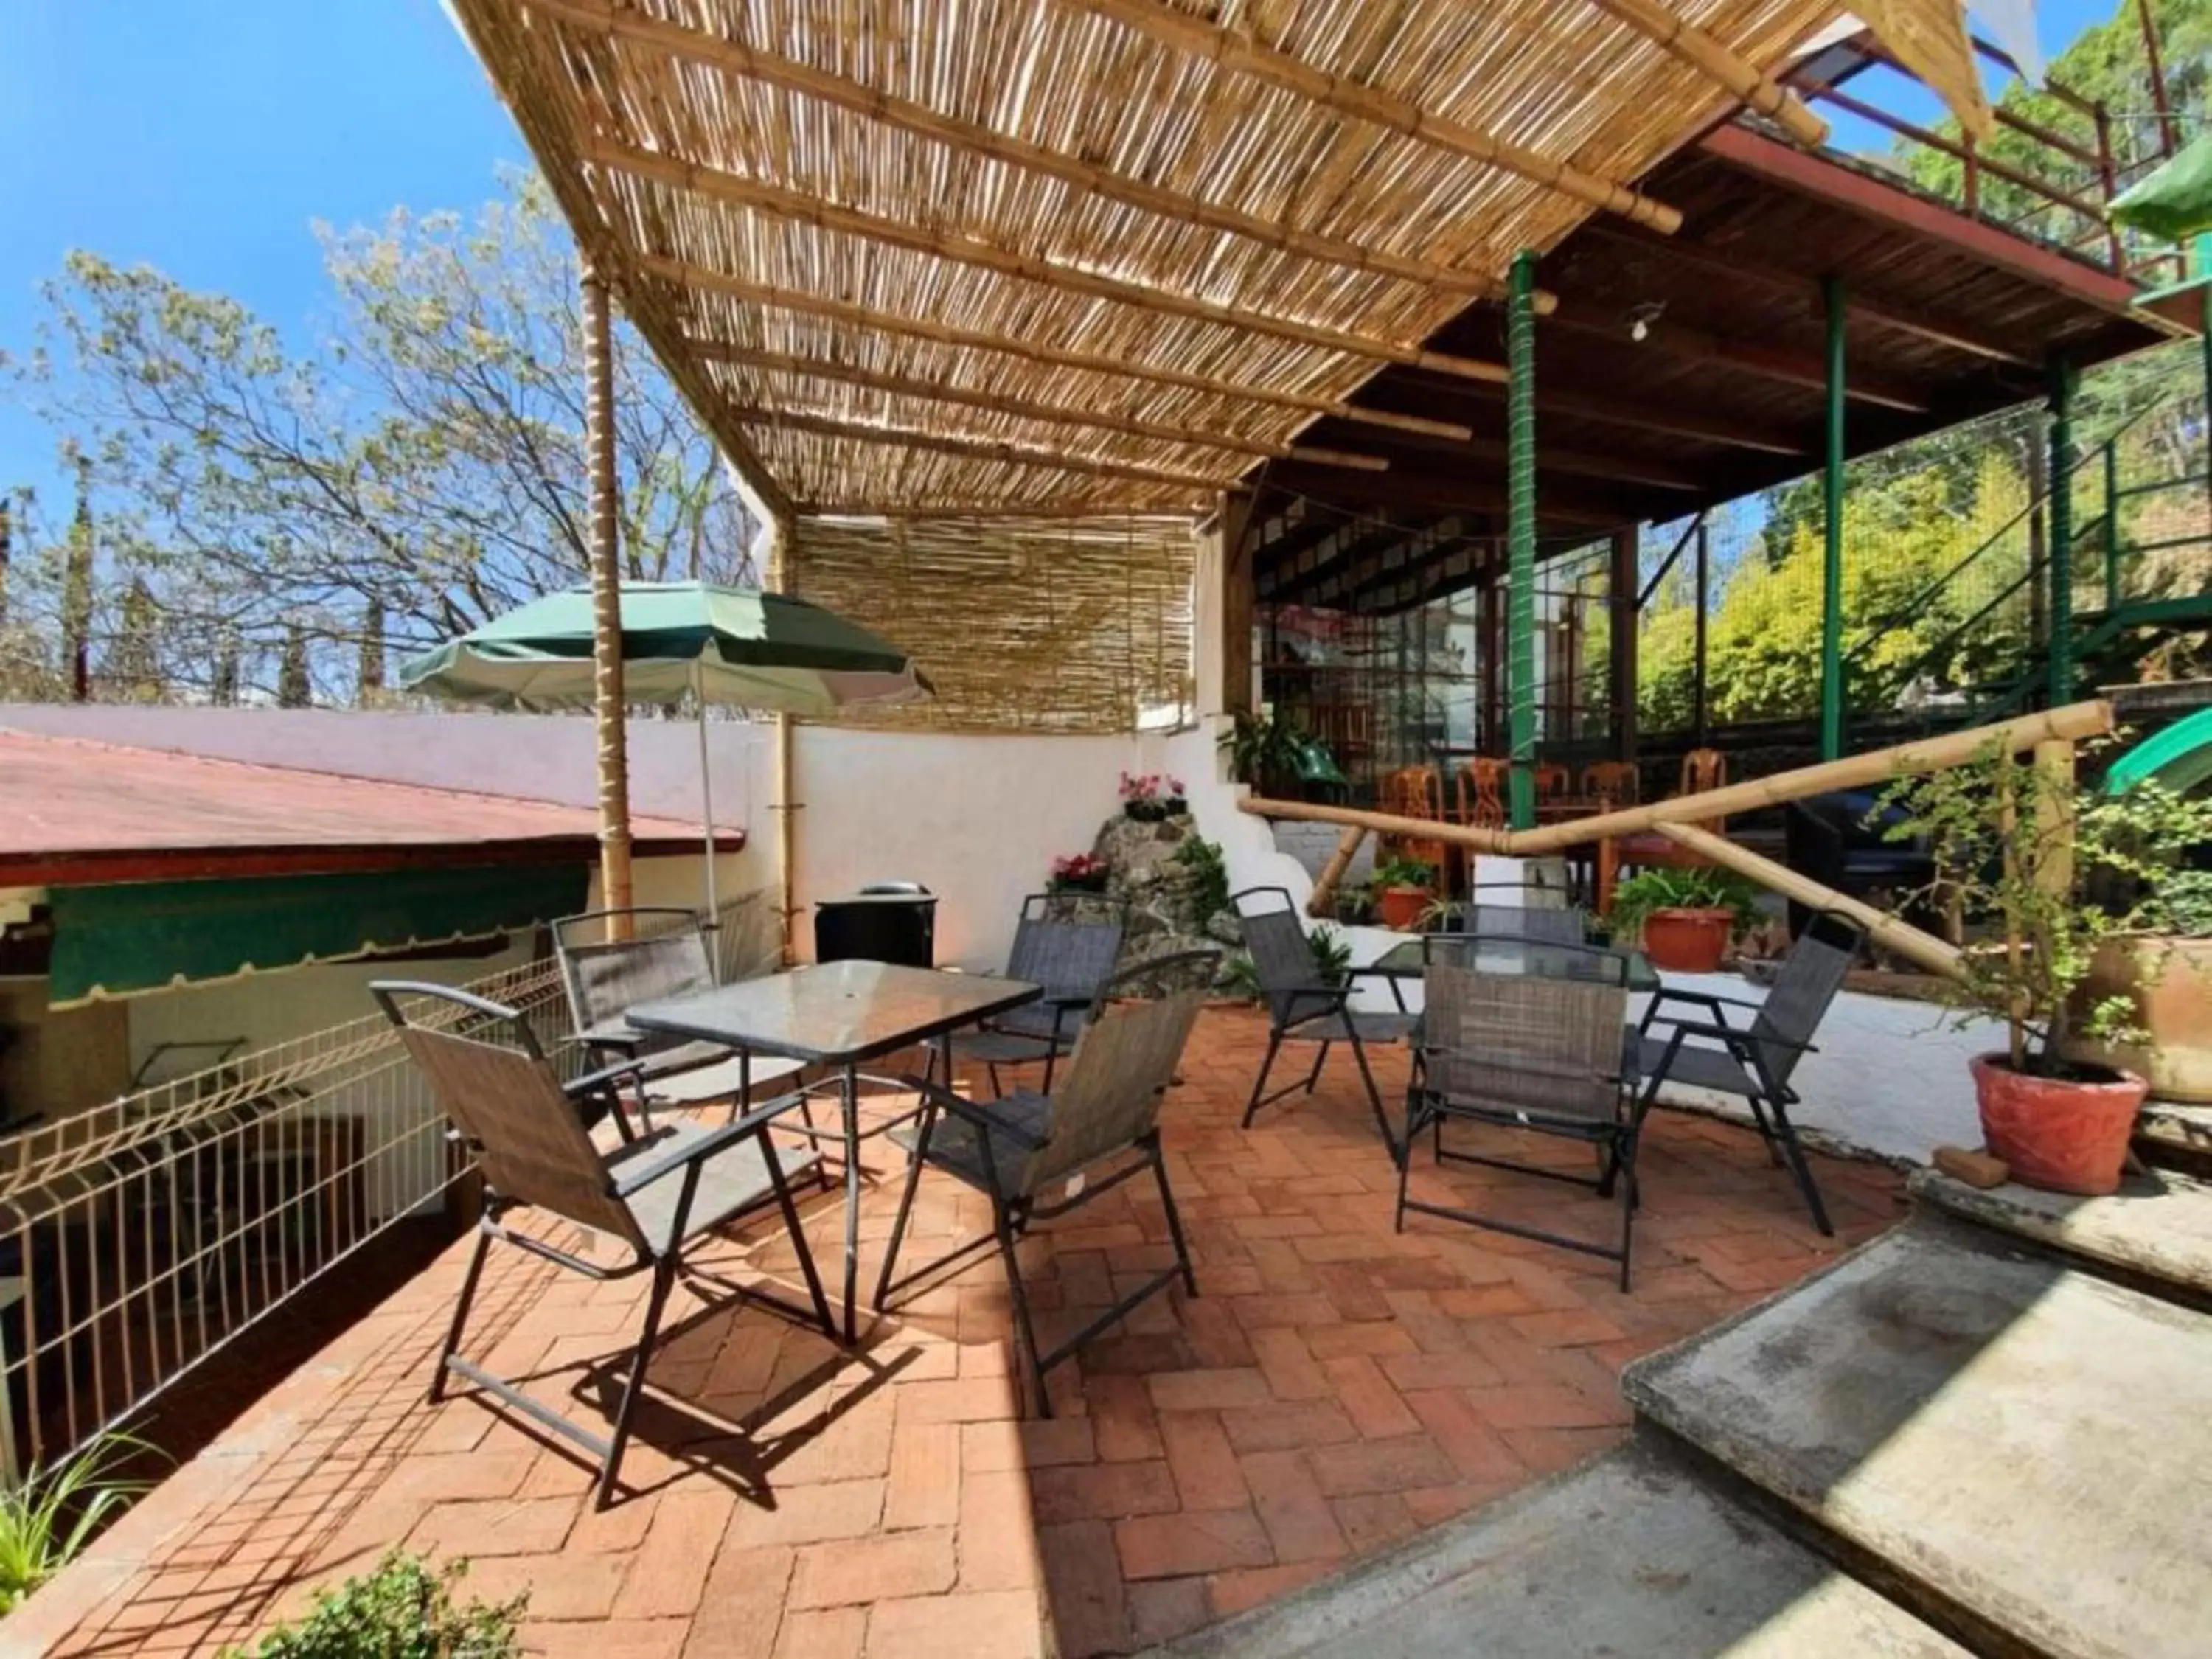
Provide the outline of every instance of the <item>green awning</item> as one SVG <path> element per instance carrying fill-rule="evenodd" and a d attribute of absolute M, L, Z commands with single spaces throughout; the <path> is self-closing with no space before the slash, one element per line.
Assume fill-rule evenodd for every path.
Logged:
<path fill-rule="evenodd" d="M 49 896 L 53 931 L 49 1000 L 56 1006 L 324 961 L 343 960 L 378 951 L 470 938 L 527 926 L 584 908 L 589 867 L 580 863 L 473 866 L 305 876 L 142 883 L 53 889 Z"/>

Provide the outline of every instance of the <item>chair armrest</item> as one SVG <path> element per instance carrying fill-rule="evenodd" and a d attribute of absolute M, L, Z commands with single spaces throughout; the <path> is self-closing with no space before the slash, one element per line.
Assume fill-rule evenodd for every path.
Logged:
<path fill-rule="evenodd" d="M 1350 987 L 1329 988 L 1316 986 L 1267 994 L 1271 999 L 1279 995 L 1285 999 L 1285 1011 L 1279 1023 L 1285 1028 L 1328 1014 L 1342 1008 L 1348 1003 L 1352 993 Z M 1310 1012 L 1298 1012 L 1300 1003 L 1311 1003 Z"/>
<path fill-rule="evenodd" d="M 803 1091 L 776 1097 L 737 1119 L 620 1178 L 613 1190 L 617 1198 L 625 1198 L 648 1185 L 722 1152 L 739 1141 L 762 1133 L 774 1120 L 797 1107 L 804 1097 Z"/>
<path fill-rule="evenodd" d="M 1021 1126 L 1011 1123 L 992 1114 L 984 1104 L 970 1100 L 933 1082 L 913 1076 L 897 1078 L 897 1083 L 920 1095 L 927 1104 L 943 1109 L 983 1130 L 1001 1135 L 1026 1150 L 1035 1150 L 1047 1145 L 1046 1139 Z"/>
<path fill-rule="evenodd" d="M 628 1059 L 581 1075 L 562 1085 L 563 1095 L 572 1101 L 604 1089 L 609 1089 L 625 1079 L 634 1079 L 642 1073 L 643 1062 L 635 1059 Z"/>
<path fill-rule="evenodd" d="M 1699 1036 L 1721 1039 L 1733 1051 L 1747 1050 L 1756 1044 L 1771 1043 L 1802 1053 L 1818 1052 L 1816 1046 L 1809 1042 L 1796 1042 L 1777 1035 L 1754 1034 L 1741 1029 L 1719 1024 L 1669 1019 L 1675 1034 L 1668 1039 L 1668 1054 L 1680 1046 L 1683 1036 Z"/>
<path fill-rule="evenodd" d="M 1670 1000 L 1704 1006 L 1711 1012 L 1712 1023 L 1726 1024 L 1723 1006 L 1734 1006 L 1757 1013 L 1763 1005 L 1743 999 L 1662 986 L 1653 993 L 1638 1029 L 1647 1031 L 1655 1022 L 1681 1024 L 1681 1016 L 1663 1012 L 1663 1004 Z"/>

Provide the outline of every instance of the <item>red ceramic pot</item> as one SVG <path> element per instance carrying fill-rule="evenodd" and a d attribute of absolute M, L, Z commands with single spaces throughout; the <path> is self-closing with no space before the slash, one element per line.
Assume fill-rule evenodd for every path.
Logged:
<path fill-rule="evenodd" d="M 1732 933 L 1733 914 L 1726 908 L 1663 908 L 1652 911 L 1643 923 L 1643 950 L 1654 967 L 1682 973 L 1710 974 L 1719 970 Z"/>
<path fill-rule="evenodd" d="M 1378 921 L 1385 927 L 1401 932 L 1416 931 L 1433 900 L 1428 890 L 1413 886 L 1399 885 L 1382 889 L 1376 896 L 1376 907 Z"/>
<path fill-rule="evenodd" d="M 2006 1054 L 1987 1054 L 1970 1062 L 1987 1149 L 2009 1166 L 2013 1177 L 2029 1186 L 2087 1197 L 2109 1194 L 2117 1189 L 2136 1116 L 2148 1090 L 2145 1079 L 2116 1070 L 2109 1081 L 2080 1081 L 2035 1076 L 2015 1071 Z"/>

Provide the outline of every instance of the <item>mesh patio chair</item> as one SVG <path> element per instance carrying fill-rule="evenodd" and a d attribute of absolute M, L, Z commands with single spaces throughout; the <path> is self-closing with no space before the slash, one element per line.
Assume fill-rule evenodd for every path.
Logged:
<path fill-rule="evenodd" d="M 728 1099 L 735 1112 L 756 1089 L 774 1085 L 803 1070 L 800 1061 L 735 1050 L 714 1043 L 637 1031 L 625 1024 L 626 1010 L 644 1002 L 714 989 L 719 982 L 705 930 L 696 913 L 674 906 L 586 912 L 555 921 L 551 929 L 576 1037 L 601 1065 L 618 1059 L 639 1061 L 638 1079 L 646 1106 L 692 1106 Z M 611 938 L 608 924 L 617 916 L 629 919 L 634 938 Z"/>
<path fill-rule="evenodd" d="M 1279 887 L 1256 887 L 1232 895 L 1231 903 L 1239 916 L 1245 945 L 1271 1014 L 1268 1047 L 1241 1123 L 1248 1128 L 1260 1109 L 1300 1090 L 1310 1096 L 1316 1086 L 1333 1044 L 1346 1042 L 1354 1057 L 1379 1132 L 1395 1157 L 1398 1149 L 1365 1054 L 1366 1043 L 1393 1043 L 1411 1036 L 1417 1018 L 1403 1012 L 1370 1012 L 1350 1008 L 1351 986 L 1329 986 L 1320 979 L 1307 935 L 1288 890 Z M 1303 1079 L 1267 1095 L 1265 1086 L 1284 1042 L 1312 1040 L 1321 1044 L 1312 1066 Z M 1249 910 L 1245 901 L 1263 898 L 1275 901 L 1266 908 Z"/>
<path fill-rule="evenodd" d="M 1407 1150 L 1401 1166 L 1395 1226 L 1402 1232 L 1407 1212 L 1436 1216 L 1619 1261 L 1620 1289 L 1629 1289 L 1637 1188 L 1635 1166 L 1642 1107 L 1635 1095 L 1625 1039 L 1627 999 L 1625 963 L 1606 952 L 1589 950 L 1587 969 L 1569 976 L 1489 974 L 1437 962 L 1425 975 L 1425 1026 L 1419 1072 L 1409 1091 Z M 1603 1198 L 1619 1190 L 1622 1212 L 1618 1249 L 1496 1216 L 1410 1198 L 1407 1188 L 1412 1147 L 1424 1128 L 1432 1133 L 1437 1161 L 1468 1163 L 1592 1187 Z M 1445 1146 L 1443 1131 L 1447 1121 L 1556 1136 L 1588 1145 L 1596 1151 L 1600 1168 L 1595 1177 Z"/>
<path fill-rule="evenodd" d="M 1004 976 L 1044 987 L 1043 998 L 950 1039 L 955 1056 L 986 1066 L 993 1095 L 1002 1092 L 999 1067 L 1040 1063 L 1045 1067 L 1040 1088 L 1049 1094 L 1057 1062 L 1076 1039 L 1101 988 L 1114 973 L 1126 933 L 1127 904 L 1091 895 L 1031 894 L 1024 900 Z"/>
<path fill-rule="evenodd" d="M 369 987 L 483 1177 L 483 1195 L 474 1252 L 430 1382 L 429 1400 L 442 1400 L 450 1372 L 599 1458 L 594 1505 L 605 1508 L 615 1488 L 642 1383 L 670 1291 L 680 1273 L 804 1319 L 806 1313 L 770 1294 L 705 1274 L 684 1258 L 690 1242 L 773 1199 L 799 1257 L 816 1320 L 834 1341 L 836 1331 L 791 1196 L 790 1178 L 819 1160 L 811 1150 L 781 1157 L 767 1130 L 799 1097 L 785 1096 L 713 1129 L 696 1123 L 659 1127 L 606 1152 L 594 1144 L 575 1109 L 577 1100 L 614 1090 L 637 1067 L 629 1060 L 562 1085 L 520 1012 L 447 985 L 379 981 Z M 639 1336 L 607 1436 L 592 1432 L 461 1355 L 459 1349 L 489 1245 L 499 1238 L 568 1270 L 603 1281 L 648 1271 L 653 1278 Z M 600 1235 L 622 1247 L 623 1254 L 601 1262 L 510 1226 L 509 1218 L 531 1208 Z M 445 1005 L 450 1025 L 411 1018 L 401 999 Z"/>
<path fill-rule="evenodd" d="M 1644 1106 L 1648 1109 L 1661 1086 L 1670 1082 L 1744 1098 L 1774 1164 L 1788 1168 L 1820 1231 L 1832 1237 L 1833 1230 L 1788 1109 L 1800 1099 L 1789 1085 L 1796 1064 L 1815 1048 L 1811 1041 L 1842 985 L 1865 934 L 1856 923 L 1833 912 L 1819 912 L 1793 946 L 1763 1002 L 1666 987 L 1655 994 L 1638 1028 L 1638 1068 L 1646 1080 Z M 1704 1009 L 1709 1019 L 1667 1012 L 1670 1004 Z M 1731 1026 L 1726 1009 L 1750 1012 L 1748 1022 Z"/>
<path fill-rule="evenodd" d="M 1585 942 L 1588 933 L 1588 914 L 1578 907 L 1562 903 L 1547 907 L 1527 902 L 1530 890 L 1519 883 L 1475 883 L 1467 901 L 1452 906 L 1448 915 L 1452 924 L 1444 931 L 1480 936 L 1545 940 L 1577 945 Z M 1513 902 L 1480 896 L 1486 890 L 1498 895 L 1515 894 Z"/>
<path fill-rule="evenodd" d="M 913 1153 L 873 1301 L 881 1312 L 892 1295 L 984 1245 L 995 1243 L 1007 1275 L 1019 1345 L 1042 1415 L 1053 1414 L 1044 1375 L 1178 1277 L 1194 1297 L 1199 1291 L 1161 1152 L 1158 1121 L 1161 1100 L 1172 1083 L 1220 953 L 1200 949 L 1162 957 L 1130 968 L 1108 982 L 1050 1094 L 1022 1090 L 989 1102 L 970 1100 L 927 1079 L 910 1079 L 925 1103 L 918 1121 L 892 1133 Z M 1016 1239 L 1036 1222 L 1055 1218 L 1147 1170 L 1158 1184 L 1175 1251 L 1175 1265 L 1155 1273 L 1049 1352 L 1040 1351 L 1015 1249 Z M 896 1260 L 924 1165 L 951 1176 L 992 1201 L 993 1231 L 899 1278 Z M 1046 1194 L 1080 1174 L 1087 1178 L 1079 1191 L 1049 1200 Z"/>

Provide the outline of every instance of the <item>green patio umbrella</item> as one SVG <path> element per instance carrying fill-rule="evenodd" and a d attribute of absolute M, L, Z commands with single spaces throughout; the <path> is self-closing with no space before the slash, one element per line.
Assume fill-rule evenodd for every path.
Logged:
<path fill-rule="evenodd" d="M 805 601 L 769 592 L 691 582 L 625 582 L 620 594 L 624 694 L 630 702 L 677 703 L 690 696 L 697 715 L 708 906 L 710 918 L 717 908 L 712 852 L 714 823 L 706 731 L 708 704 L 819 717 L 856 705 L 902 702 L 927 696 L 932 689 L 904 651 L 859 626 Z M 591 590 L 580 587 L 544 596 L 399 665 L 400 687 L 481 707 L 540 710 L 591 706 L 594 697 L 593 625 Z"/>

